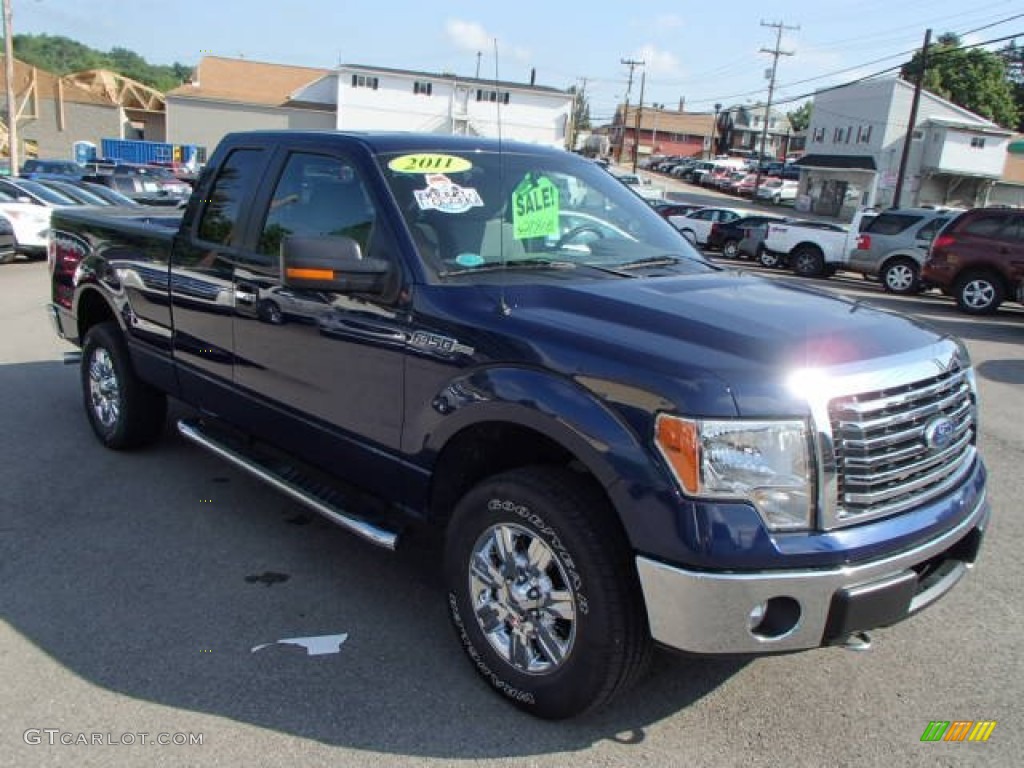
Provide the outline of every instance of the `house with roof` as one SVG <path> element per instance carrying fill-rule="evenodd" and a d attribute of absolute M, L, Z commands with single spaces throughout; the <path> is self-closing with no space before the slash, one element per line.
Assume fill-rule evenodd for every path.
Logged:
<path fill-rule="evenodd" d="M 572 93 L 544 86 L 457 76 L 452 74 L 346 64 L 333 69 L 308 68 L 209 56 L 202 59 L 191 81 L 167 94 L 169 141 L 213 147 L 227 132 L 256 129 L 308 129 L 366 131 L 415 131 L 495 137 L 565 147 L 573 101 Z"/>
<path fill-rule="evenodd" d="M 741 104 L 725 108 L 718 115 L 715 145 L 715 155 L 729 154 L 732 150 L 758 154 L 762 151 L 761 139 L 765 138 L 764 151 L 765 155 L 781 160 L 791 151 L 792 128 L 788 118 L 784 113 L 776 110 L 766 110 L 765 105 Z"/>
<path fill-rule="evenodd" d="M 711 114 L 686 112 L 655 107 L 641 107 L 632 106 L 626 109 L 620 105 L 609 131 L 612 153 L 621 158 L 620 162 L 631 162 L 635 147 L 638 159 L 652 155 L 700 157 L 710 149 L 714 119 Z M 639 128 L 636 122 L 639 116 Z"/>
<path fill-rule="evenodd" d="M 75 143 L 85 141 L 98 145 L 103 138 L 138 139 L 163 141 L 165 136 L 165 104 L 163 95 L 147 86 L 108 70 L 91 70 L 61 76 L 15 59 L 13 87 L 20 158 L 32 157 L 73 159 Z M 0 128 L 0 154 L 9 155 L 7 127 L 4 123 Z M 6 121 L 6 96 L 0 91 L 0 113 Z"/>
<path fill-rule="evenodd" d="M 167 93 L 167 140 L 177 144 L 194 144 L 212 151 L 223 136 L 230 132 L 250 130 L 301 129 L 331 130 L 337 126 L 333 106 L 292 97 L 295 93 L 328 74 L 328 69 L 293 66 L 205 55 L 193 72 L 189 81 Z"/>
<path fill-rule="evenodd" d="M 991 189 L 1003 174 L 1011 132 L 982 117 L 926 91 L 922 91 L 915 125 L 908 125 L 914 87 L 898 77 L 862 81 L 845 87 L 819 90 L 814 97 L 805 155 L 795 163 L 802 170 L 797 209 L 849 219 L 859 206 L 890 207 L 893 203 L 905 140 L 911 143 L 903 180 L 900 204 L 907 206 L 931 205 L 969 208 L 986 204 Z"/>

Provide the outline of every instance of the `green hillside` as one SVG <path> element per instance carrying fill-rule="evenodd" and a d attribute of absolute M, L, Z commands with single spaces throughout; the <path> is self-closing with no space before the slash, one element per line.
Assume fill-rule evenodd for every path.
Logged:
<path fill-rule="evenodd" d="M 116 47 L 106 52 L 100 51 L 63 36 L 16 34 L 13 40 L 15 57 L 28 64 L 62 75 L 89 69 L 108 69 L 147 85 L 163 93 L 178 86 L 190 75 L 193 66 L 176 62 L 171 65 L 152 65 L 138 54 L 125 48 Z"/>

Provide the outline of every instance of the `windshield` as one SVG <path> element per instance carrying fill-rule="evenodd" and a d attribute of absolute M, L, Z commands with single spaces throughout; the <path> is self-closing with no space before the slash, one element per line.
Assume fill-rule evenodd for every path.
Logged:
<path fill-rule="evenodd" d="M 120 205 L 134 207 L 140 205 L 136 201 L 111 188 L 91 182 L 85 182 L 88 186 L 90 192 L 106 200 L 115 205 Z"/>
<path fill-rule="evenodd" d="M 437 277 L 444 277 L 518 266 L 587 267 L 611 270 L 625 265 L 679 263 L 688 271 L 708 271 L 713 269 L 646 201 L 599 166 L 571 154 L 542 151 L 531 153 L 518 150 L 511 152 L 454 151 L 450 153 L 401 152 L 381 155 L 381 168 L 424 260 Z"/>
<path fill-rule="evenodd" d="M 38 182 L 21 178 L 18 182 L 19 187 L 48 203 L 55 205 L 77 205 L 76 201 L 57 191 L 47 187 Z"/>

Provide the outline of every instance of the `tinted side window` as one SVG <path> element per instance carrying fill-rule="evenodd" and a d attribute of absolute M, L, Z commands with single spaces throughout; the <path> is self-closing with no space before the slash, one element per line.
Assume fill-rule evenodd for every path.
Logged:
<path fill-rule="evenodd" d="M 363 254 L 367 254 L 375 217 L 375 213 L 363 183 L 354 167 L 347 161 L 337 157 L 295 152 L 289 158 L 275 188 L 258 246 L 261 253 L 277 256 L 283 239 L 289 235 L 336 236 L 349 237 L 358 243 Z"/>
<path fill-rule="evenodd" d="M 892 235 L 899 234 L 918 222 L 922 221 L 923 217 L 906 214 L 890 213 L 882 213 L 875 218 L 866 228 L 864 231 L 882 235 Z"/>
<path fill-rule="evenodd" d="M 982 214 L 974 217 L 961 227 L 962 232 L 976 236 L 1001 239 L 1003 238 L 1002 232 L 1004 228 L 1009 222 L 1009 218 L 1004 214 L 992 213 L 994 214 Z"/>
<path fill-rule="evenodd" d="M 237 238 L 241 235 L 236 231 L 242 202 L 246 196 L 247 190 L 254 189 L 257 182 L 257 174 L 261 170 L 263 158 L 263 150 L 255 149 L 238 149 L 231 152 L 222 166 L 211 190 L 199 223 L 198 236 L 201 240 L 224 245 L 237 245 Z"/>
<path fill-rule="evenodd" d="M 931 241 L 941 229 L 950 219 L 946 217 L 937 217 L 920 228 L 917 233 L 916 238 L 922 240 Z"/>

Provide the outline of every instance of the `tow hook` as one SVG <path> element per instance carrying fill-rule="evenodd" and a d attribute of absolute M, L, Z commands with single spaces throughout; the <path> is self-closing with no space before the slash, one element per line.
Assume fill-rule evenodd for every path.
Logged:
<path fill-rule="evenodd" d="M 867 632 L 859 631 L 846 636 L 840 644 L 845 649 L 857 652 L 864 652 L 870 650 L 872 646 L 872 641 Z"/>

